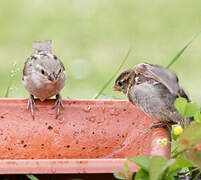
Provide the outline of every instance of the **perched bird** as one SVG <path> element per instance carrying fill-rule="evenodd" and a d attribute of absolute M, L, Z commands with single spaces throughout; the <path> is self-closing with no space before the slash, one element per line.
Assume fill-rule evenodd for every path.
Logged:
<path fill-rule="evenodd" d="M 66 78 L 66 74 L 64 66 L 60 59 L 59 59 L 51 52 L 52 48 L 52 42 L 51 40 L 47 40 L 45 41 L 39 41 L 33 42 L 33 44 L 34 54 L 29 57 L 25 63 L 23 71 L 23 82 L 24 86 L 30 94 L 30 97 L 28 98 L 27 109 L 29 109 L 30 108 L 33 119 L 34 117 L 34 108 L 36 108 L 36 105 L 34 100 L 34 96 L 38 98 L 42 101 L 56 95 L 56 101 L 53 107 L 54 109 L 57 105 L 56 119 L 60 113 L 60 109 L 61 105 L 63 107 L 62 99 L 59 93 L 60 93 L 61 89 L 64 87 Z"/>
<path fill-rule="evenodd" d="M 170 125 L 178 123 L 184 128 L 184 121 L 180 114 L 177 111 L 174 106 L 174 102 L 177 97 L 185 97 L 189 102 L 189 98 L 179 84 L 177 75 L 169 70 L 163 67 L 146 63 L 140 63 L 135 66 L 131 69 L 127 70 L 120 74 L 120 76 L 116 79 L 115 84 L 113 88 L 114 91 L 120 91 L 127 95 L 128 98 L 131 103 L 139 107 L 143 111 L 151 117 L 157 121 L 152 124 L 150 128 L 157 126 L 166 126 L 170 128 Z M 189 124 L 190 120 L 186 123 Z"/>

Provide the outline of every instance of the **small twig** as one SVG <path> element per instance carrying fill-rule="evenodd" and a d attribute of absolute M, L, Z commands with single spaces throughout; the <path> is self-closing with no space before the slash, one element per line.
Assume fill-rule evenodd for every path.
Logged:
<path fill-rule="evenodd" d="M 198 178 L 201 174 L 201 172 L 199 172 L 193 179 L 193 180 L 197 180 Z"/>
<path fill-rule="evenodd" d="M 201 168 L 197 167 L 189 171 L 192 172 L 196 171 L 200 169 Z"/>
<path fill-rule="evenodd" d="M 191 149 L 185 149 L 183 150 L 178 152 L 174 154 L 175 155 L 171 158 L 175 158 L 179 155 Z"/>

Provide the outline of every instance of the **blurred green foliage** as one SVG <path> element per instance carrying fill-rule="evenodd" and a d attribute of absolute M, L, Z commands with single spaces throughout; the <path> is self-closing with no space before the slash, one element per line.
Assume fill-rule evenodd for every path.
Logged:
<path fill-rule="evenodd" d="M 131 45 L 132 51 L 123 70 L 141 62 L 147 62 L 167 66 L 169 62 L 176 54 L 195 34 L 201 30 L 201 10 L 200 12 L 201 1 L 197 0 L 192 1 L 186 0 L 155 0 L 151 1 L 139 0 L 64 0 L 57 1 L 51 0 L 42 1 L 40 0 L 20 0 L 16 1 L 10 0 L 5 1 L 0 1 L 0 97 L 4 97 L 9 81 L 9 77 L 13 62 L 16 61 L 17 65 L 20 69 L 13 81 L 12 90 L 9 94 L 9 97 L 27 97 L 28 95 L 22 84 L 22 71 L 24 63 L 27 57 L 32 54 L 32 41 L 49 39 L 53 39 L 53 52 L 64 62 L 68 74 L 67 83 L 62 92 L 63 98 L 91 98 L 97 93 L 114 73 L 125 56 Z M 174 71 L 178 74 L 181 84 L 185 88 L 191 99 L 201 105 L 201 95 L 200 91 L 201 85 L 200 79 L 201 75 L 200 69 L 201 65 L 201 37 L 198 37 L 179 59 L 171 68 Z M 104 93 L 109 97 L 125 98 L 125 96 L 119 93 L 111 92 L 112 83 Z"/>

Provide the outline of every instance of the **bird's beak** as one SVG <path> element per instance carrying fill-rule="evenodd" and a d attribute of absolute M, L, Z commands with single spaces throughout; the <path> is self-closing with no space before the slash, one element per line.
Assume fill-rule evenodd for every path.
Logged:
<path fill-rule="evenodd" d="M 57 79 L 57 75 L 54 73 L 53 73 L 48 76 L 48 80 L 52 81 L 56 81 Z"/>
<path fill-rule="evenodd" d="M 112 90 L 115 91 L 121 91 L 120 87 L 114 86 L 113 86 Z"/>

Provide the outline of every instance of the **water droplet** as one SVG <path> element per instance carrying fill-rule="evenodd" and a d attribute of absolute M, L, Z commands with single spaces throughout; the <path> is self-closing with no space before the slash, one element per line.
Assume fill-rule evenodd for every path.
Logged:
<path fill-rule="evenodd" d="M 95 122 L 96 121 L 96 117 L 95 116 L 91 116 L 90 118 L 89 116 L 89 121 L 91 122 Z"/>
<path fill-rule="evenodd" d="M 85 112 L 90 112 L 91 108 L 92 107 L 88 106 L 82 110 Z"/>
<path fill-rule="evenodd" d="M 54 133 L 58 135 L 60 134 L 59 130 L 56 130 L 55 128 Z"/>
<path fill-rule="evenodd" d="M 118 116 L 120 114 L 119 110 L 115 109 L 112 109 L 110 113 L 110 115 L 114 116 Z"/>
<path fill-rule="evenodd" d="M 64 117 L 60 117 L 58 120 L 59 125 L 60 124 L 63 124 L 64 122 Z"/>
<path fill-rule="evenodd" d="M 17 64 L 15 60 L 13 63 L 13 67 L 16 67 Z"/>

